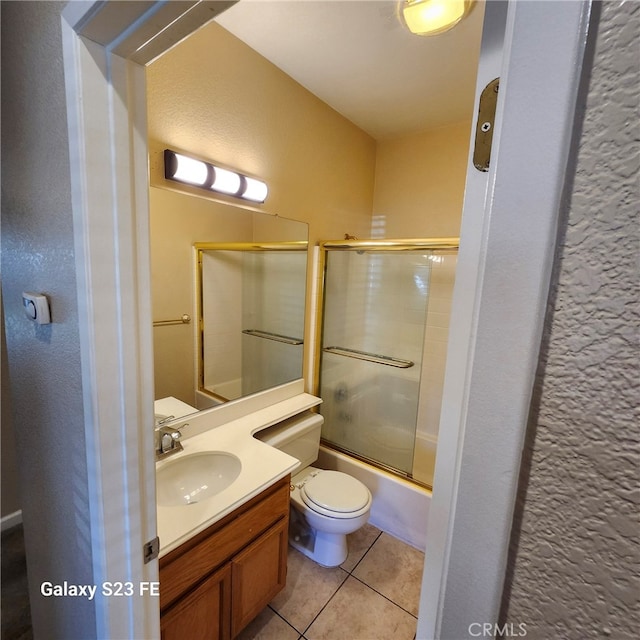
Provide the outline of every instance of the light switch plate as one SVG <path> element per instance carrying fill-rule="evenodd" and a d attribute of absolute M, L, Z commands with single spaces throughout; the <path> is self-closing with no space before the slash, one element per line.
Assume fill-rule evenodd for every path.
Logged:
<path fill-rule="evenodd" d="M 29 292 L 24 292 L 22 295 L 24 309 L 27 316 L 30 319 L 41 325 L 51 323 L 49 303 L 46 295 Z"/>

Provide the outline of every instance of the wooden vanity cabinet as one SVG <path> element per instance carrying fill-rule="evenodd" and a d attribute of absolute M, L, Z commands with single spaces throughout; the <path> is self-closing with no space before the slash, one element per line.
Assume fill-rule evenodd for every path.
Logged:
<path fill-rule="evenodd" d="M 290 476 L 287 476 L 235 511 L 160 559 L 161 640 L 227 640 L 235 637 L 273 598 L 285 586 L 287 556 Z"/>
<path fill-rule="evenodd" d="M 209 577 L 179 600 L 161 616 L 161 640 L 181 640 L 195 638 L 206 638 L 217 639 L 230 638 L 230 621 L 229 616 L 231 587 L 230 582 L 231 571 L 228 566 Z"/>

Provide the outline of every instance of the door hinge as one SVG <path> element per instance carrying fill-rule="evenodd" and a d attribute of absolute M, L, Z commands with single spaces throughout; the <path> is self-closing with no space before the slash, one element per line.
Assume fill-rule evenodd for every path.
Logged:
<path fill-rule="evenodd" d="M 143 549 L 143 556 L 145 564 L 157 558 L 159 554 L 160 542 L 159 537 L 155 537 L 154 539 L 144 544 Z"/>
<path fill-rule="evenodd" d="M 473 161 L 475 168 L 480 171 L 485 172 L 489 170 L 494 125 L 497 100 L 499 88 L 499 78 L 496 78 L 487 85 L 482 91 L 479 102 L 478 117 L 476 125 L 476 131 Z"/>

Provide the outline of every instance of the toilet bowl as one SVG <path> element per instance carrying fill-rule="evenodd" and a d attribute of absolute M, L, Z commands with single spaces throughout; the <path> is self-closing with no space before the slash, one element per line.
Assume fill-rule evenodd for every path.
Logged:
<path fill-rule="evenodd" d="M 317 458 L 319 450 L 320 434 L 323 417 L 318 414 L 307 412 L 256 434 L 257 438 L 300 460 L 301 466 L 291 480 L 289 542 L 293 547 L 322 566 L 333 567 L 342 564 L 348 556 L 347 535 L 356 531 L 368 521 L 372 502 L 371 492 L 363 483 L 346 473 L 320 469 L 310 466 Z"/>
<path fill-rule="evenodd" d="M 368 521 L 371 507 L 372 497 L 366 486 L 356 479 L 342 472 L 321 470 L 313 467 L 308 467 L 292 478 L 291 504 L 292 510 L 289 541 L 292 546 L 321 565 L 328 567 L 338 566 L 346 560 L 348 554 L 347 535 L 356 531 Z"/>

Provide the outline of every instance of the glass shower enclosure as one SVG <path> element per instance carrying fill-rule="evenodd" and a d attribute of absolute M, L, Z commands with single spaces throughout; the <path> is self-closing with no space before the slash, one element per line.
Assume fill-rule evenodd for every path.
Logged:
<path fill-rule="evenodd" d="M 300 378 L 302 374 L 307 252 L 307 241 L 302 242 L 240 243 L 196 243 L 198 330 L 198 391 L 220 402 L 246 396 Z"/>
<path fill-rule="evenodd" d="M 325 419 L 322 435 L 324 444 L 427 486 L 432 484 L 450 304 L 458 245 L 458 237 L 420 240 L 384 240 L 324 242 L 321 246 L 321 260 L 324 273 L 321 312 L 322 334 L 318 359 L 318 392 L 323 400 L 320 410 Z"/>

